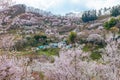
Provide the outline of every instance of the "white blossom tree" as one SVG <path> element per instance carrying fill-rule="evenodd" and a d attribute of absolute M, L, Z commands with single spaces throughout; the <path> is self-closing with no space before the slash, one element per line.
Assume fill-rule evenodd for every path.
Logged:
<path fill-rule="evenodd" d="M 103 60 L 104 61 L 100 60 L 102 62 L 97 61 L 93 61 L 89 59 L 89 53 L 84 52 L 80 49 L 78 49 L 78 48 L 74 50 L 73 48 L 73 50 L 63 51 L 60 52 L 60 56 L 55 58 L 55 61 L 52 67 L 48 68 L 47 68 L 44 70 L 43 70 L 45 74 L 48 78 L 48 80 L 119 80 L 120 78 L 120 51 L 117 46 L 118 46 L 118 42 L 117 45 L 115 41 L 111 41 L 113 42 L 107 42 L 107 46 L 103 50 L 102 56 Z M 86 60 L 82 60 L 83 57 L 86 57 Z"/>
<path fill-rule="evenodd" d="M 1 46 L 2 44 L 2 49 L 6 51 L 7 51 L 11 50 L 14 45 L 14 36 L 10 35 L 7 35 L 1 38 L 2 39 L 1 44 L 2 42 Z"/>
<path fill-rule="evenodd" d="M 6 8 L 12 5 L 13 4 L 14 4 L 13 0 L 0 0 L 0 8 Z"/>
<path fill-rule="evenodd" d="M 19 56 L 19 58 L 12 55 L 1 55 L 0 58 L 0 80 L 22 80 L 30 77 L 26 77 L 28 76 L 28 71 L 25 69 L 27 69 L 27 65 L 26 64 L 28 63 L 28 59 L 24 58 L 20 58 Z"/>

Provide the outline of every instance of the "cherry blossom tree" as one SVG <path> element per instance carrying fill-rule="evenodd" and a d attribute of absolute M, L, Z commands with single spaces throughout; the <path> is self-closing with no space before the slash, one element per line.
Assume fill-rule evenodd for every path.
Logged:
<path fill-rule="evenodd" d="M 6 51 L 7 51 L 11 50 L 14 44 L 14 36 L 10 35 L 9 35 L 2 37 L 2 42 L 1 40 L 2 44 L 0 45 L 2 45 L 2 49 Z"/>
<path fill-rule="evenodd" d="M 46 77 L 47 75 L 48 79 L 49 80 L 119 80 L 120 76 L 120 69 L 119 71 L 120 63 L 120 50 L 118 48 L 118 42 L 117 45 L 115 41 L 110 41 L 112 42 L 107 42 L 107 46 L 103 50 L 102 55 L 102 59 L 98 61 L 94 61 L 89 58 L 89 55 L 90 53 L 83 52 L 82 50 L 78 48 L 69 50 L 65 50 L 64 52 L 64 50 L 60 52 L 60 56 L 55 58 L 55 61 L 52 67 L 44 69 L 43 71 L 44 71 Z M 85 58 L 86 56 L 86 59 L 83 60 L 83 58 Z"/>
<path fill-rule="evenodd" d="M 13 4 L 14 4 L 13 0 L 0 0 L 0 8 L 6 8 L 12 5 Z"/>
<path fill-rule="evenodd" d="M 24 58 L 20 58 L 19 56 L 19 58 L 12 55 L 13 56 L 9 55 L 1 55 L 0 58 L 0 66 L 1 64 L 0 69 L 0 79 L 3 80 L 22 80 L 26 78 L 27 78 L 28 74 L 26 70 L 27 65 L 26 65 L 28 61 L 28 59 Z"/>

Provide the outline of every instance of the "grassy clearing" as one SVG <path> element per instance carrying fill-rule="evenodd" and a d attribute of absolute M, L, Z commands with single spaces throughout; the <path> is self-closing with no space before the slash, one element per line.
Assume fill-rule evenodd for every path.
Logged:
<path fill-rule="evenodd" d="M 91 51 L 91 49 L 90 45 L 85 45 L 82 50 L 85 52 Z"/>
<path fill-rule="evenodd" d="M 92 52 L 90 56 L 91 59 L 94 60 L 99 60 L 102 56 L 100 53 L 96 52 Z"/>
<path fill-rule="evenodd" d="M 86 44 L 83 48 L 82 50 L 85 52 L 87 52 L 97 50 L 101 48 L 104 48 L 106 46 L 102 45 L 98 45 Z"/>
<path fill-rule="evenodd" d="M 58 48 L 51 48 L 49 49 L 42 49 L 38 51 L 37 50 L 37 54 L 41 55 L 52 56 L 59 56 L 59 53 L 60 49 Z"/>
<path fill-rule="evenodd" d="M 45 55 L 49 57 L 52 56 L 59 56 L 59 53 L 60 49 L 58 48 L 52 48 L 48 49 L 43 49 L 36 51 L 32 52 L 34 51 L 29 50 L 19 51 L 17 55 L 19 56 L 23 56 L 34 55 L 40 56 L 41 55 Z"/>

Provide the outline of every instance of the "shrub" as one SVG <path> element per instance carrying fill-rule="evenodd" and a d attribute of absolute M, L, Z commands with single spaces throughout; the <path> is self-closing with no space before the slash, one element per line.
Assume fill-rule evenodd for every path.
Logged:
<path fill-rule="evenodd" d="M 117 23 L 118 20 L 114 18 L 111 18 L 109 21 L 104 23 L 104 28 L 108 30 L 109 29 L 112 27 L 114 27 Z"/>
<path fill-rule="evenodd" d="M 107 22 L 104 23 L 104 28 L 108 30 L 109 28 L 109 23 Z"/>
<path fill-rule="evenodd" d="M 36 41 L 40 41 L 38 40 L 40 39 L 44 40 L 47 39 L 47 36 L 43 35 L 35 35 L 34 38 Z"/>
<path fill-rule="evenodd" d="M 76 32 L 70 32 L 68 40 L 70 43 L 75 43 L 77 36 Z"/>

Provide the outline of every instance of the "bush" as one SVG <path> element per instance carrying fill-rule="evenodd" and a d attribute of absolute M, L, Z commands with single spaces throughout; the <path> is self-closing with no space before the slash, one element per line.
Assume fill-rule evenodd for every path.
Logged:
<path fill-rule="evenodd" d="M 44 40 L 47 39 L 47 36 L 43 35 L 35 35 L 34 38 L 36 41 L 40 41 L 38 40 L 40 39 Z"/>
<path fill-rule="evenodd" d="M 70 32 L 68 40 L 70 43 L 75 43 L 77 36 L 76 32 Z"/>
<path fill-rule="evenodd" d="M 104 28 L 108 30 L 110 27 L 109 28 L 109 23 L 107 22 L 104 23 Z"/>
<path fill-rule="evenodd" d="M 113 18 L 111 18 L 109 22 L 109 26 L 112 27 L 116 25 L 117 23 L 117 19 Z"/>
<path fill-rule="evenodd" d="M 104 28 L 108 30 L 109 29 L 112 27 L 114 27 L 117 23 L 118 20 L 114 18 L 111 18 L 110 21 L 104 23 Z"/>

